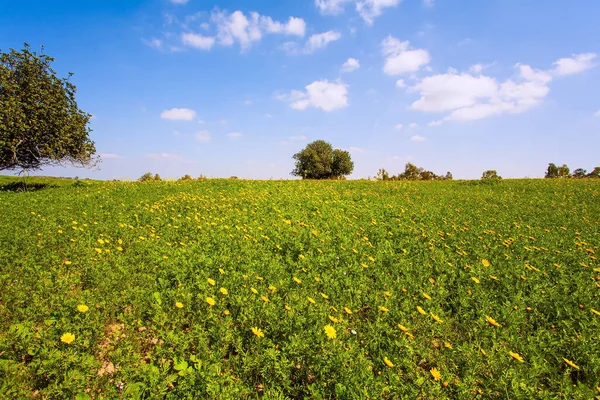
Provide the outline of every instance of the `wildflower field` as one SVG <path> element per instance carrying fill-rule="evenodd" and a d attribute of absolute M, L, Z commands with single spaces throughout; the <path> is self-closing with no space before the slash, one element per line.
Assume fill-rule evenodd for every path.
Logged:
<path fill-rule="evenodd" d="M 338 399 L 550 398 L 589 399 L 600 395 L 600 269 L 598 258 L 600 238 L 600 186 L 594 180 L 513 180 L 490 184 L 478 182 L 262 181 L 213 180 L 151 183 L 100 182 L 74 184 L 70 182 L 29 192 L 0 191 L 0 398 L 85 398 Z"/>

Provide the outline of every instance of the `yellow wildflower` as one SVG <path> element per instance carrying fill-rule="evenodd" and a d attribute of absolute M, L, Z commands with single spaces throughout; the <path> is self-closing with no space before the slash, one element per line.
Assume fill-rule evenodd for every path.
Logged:
<path fill-rule="evenodd" d="M 471 278 L 475 283 L 479 284 L 480 282 L 478 278 L 477 277 L 473 277 Z"/>
<path fill-rule="evenodd" d="M 431 300 L 431 297 L 426 293 L 422 293 L 423 297 L 428 300 Z"/>
<path fill-rule="evenodd" d="M 272 285 L 271 284 L 268 288 L 268 289 L 273 295 L 276 291 L 276 287 Z"/>
<path fill-rule="evenodd" d="M 230 315 L 230 311 L 226 309 L 225 311 L 224 309 L 224 315 L 229 316 Z"/>
<path fill-rule="evenodd" d="M 327 300 L 328 299 L 330 298 L 326 295 L 327 294 L 321 293 L 320 294 L 323 298 Z"/>
<path fill-rule="evenodd" d="M 485 259 L 484 260 L 483 258 L 482 263 L 484 267 L 489 267 L 491 265 L 489 260 Z"/>
<path fill-rule="evenodd" d="M 315 300 L 310 297 L 307 297 L 307 299 L 310 303 L 314 304 L 316 303 Z"/>
<path fill-rule="evenodd" d="M 324 328 L 326 334 L 329 339 L 335 339 L 336 337 L 336 331 L 334 327 L 328 324 Z"/>
<path fill-rule="evenodd" d="M 270 301 L 267 297 L 263 295 L 264 296 L 260 296 L 260 298 L 263 302 L 268 303 Z"/>
<path fill-rule="evenodd" d="M 334 317 L 330 315 L 328 317 L 331 321 L 335 323 L 339 323 L 341 321 L 335 317 Z"/>
<path fill-rule="evenodd" d="M 394 366 L 394 364 L 386 357 L 383 358 L 384 362 L 388 367 L 393 368 Z"/>
<path fill-rule="evenodd" d="M 409 330 L 410 329 L 400 324 L 397 324 L 398 328 L 403 332 L 408 332 Z"/>
<path fill-rule="evenodd" d="M 64 264 L 66 265 L 70 265 L 73 263 L 70 261 L 65 261 Z"/>
<path fill-rule="evenodd" d="M 344 311 L 348 314 L 352 314 L 353 313 L 352 310 L 347 307 L 344 307 Z"/>
<path fill-rule="evenodd" d="M 284 307 L 286 311 L 291 311 L 292 310 L 290 306 L 286 305 Z"/>
<path fill-rule="evenodd" d="M 594 309 L 591 309 L 592 313 L 593 313 L 600 316 L 600 312 Z"/>
<path fill-rule="evenodd" d="M 251 328 L 253 334 L 260 338 L 264 337 L 264 334 L 261 329 L 254 327 Z"/>
<path fill-rule="evenodd" d="M 175 305 L 176 307 L 181 309 L 182 307 L 183 309 L 183 304 L 180 302 L 176 302 Z"/>
<path fill-rule="evenodd" d="M 428 314 L 419 306 L 418 305 L 417 310 L 420 314 L 424 315 Z"/>
<path fill-rule="evenodd" d="M 206 297 L 205 301 L 211 306 L 214 306 L 216 303 L 216 301 L 210 297 Z"/>
<path fill-rule="evenodd" d="M 95 251 L 100 254 L 101 252 L 102 254 L 102 249 L 98 248 L 94 248 Z"/>
<path fill-rule="evenodd" d="M 562 359 L 570 366 L 578 370 L 580 369 L 579 366 L 578 366 L 573 362 L 565 358 Z"/>
<path fill-rule="evenodd" d="M 74 341 L 75 337 L 75 335 L 67 332 L 68 333 L 64 333 L 60 338 L 61 342 L 68 344 L 72 343 Z"/>
<path fill-rule="evenodd" d="M 509 351 L 509 354 L 510 356 L 518 361 L 523 363 L 524 361 L 523 357 L 517 353 L 515 353 L 511 351 Z"/>
<path fill-rule="evenodd" d="M 430 371 L 431 374 L 435 381 L 439 381 L 441 378 L 441 373 L 436 369 L 438 368 L 432 368 Z"/>
<path fill-rule="evenodd" d="M 212 278 L 207 278 L 207 282 L 211 285 L 214 286 L 216 284 L 215 280 L 211 279 Z"/>
<path fill-rule="evenodd" d="M 387 308 L 383 306 L 379 306 L 379 310 L 382 312 L 387 312 L 390 310 L 388 309 Z"/>
<path fill-rule="evenodd" d="M 253 294 L 258 294 L 258 291 L 254 288 L 252 288 L 250 289 Z"/>
<path fill-rule="evenodd" d="M 299 278 L 295 277 L 293 277 L 293 281 L 298 284 L 300 284 L 302 282 Z"/>
<path fill-rule="evenodd" d="M 81 304 L 77 306 L 77 310 L 82 313 L 88 312 L 89 308 L 87 305 Z"/>
<path fill-rule="evenodd" d="M 218 290 L 224 295 L 227 295 L 228 293 L 227 289 L 226 289 L 222 287 Z"/>
<path fill-rule="evenodd" d="M 502 325 L 497 322 L 492 318 L 490 316 L 486 316 L 486 321 L 491 325 L 497 327 L 502 327 Z"/>
<path fill-rule="evenodd" d="M 443 323 L 444 321 L 438 316 L 432 313 L 431 314 L 432 318 L 437 322 L 439 323 Z"/>

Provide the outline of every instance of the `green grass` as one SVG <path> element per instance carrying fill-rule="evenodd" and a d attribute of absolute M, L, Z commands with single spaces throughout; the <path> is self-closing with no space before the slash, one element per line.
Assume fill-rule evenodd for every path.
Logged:
<path fill-rule="evenodd" d="M 206 180 L 188 182 L 67 184 L 61 181 L 31 192 L 0 191 L 0 391 L 4 398 L 259 398 L 390 398 L 502 398 L 519 399 L 552 398 L 588 399 L 598 395 L 600 380 L 600 314 L 600 266 L 597 259 L 600 230 L 600 186 L 593 180 L 510 180 L 493 184 L 474 182 L 339 182 Z M 324 330 L 330 324 L 337 336 L 330 340 Z M 71 343 L 60 342 L 65 332 L 75 335 Z M 253 334 L 252 327 L 262 330 L 264 338 Z M 434 380 L 432 369 L 440 372 L 441 380 Z M 77 305 L 87 305 L 87 312 L 78 312 Z"/>

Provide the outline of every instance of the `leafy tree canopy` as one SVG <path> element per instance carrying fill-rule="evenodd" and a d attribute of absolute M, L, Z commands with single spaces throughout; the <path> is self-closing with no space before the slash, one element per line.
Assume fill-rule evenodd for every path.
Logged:
<path fill-rule="evenodd" d="M 76 87 L 66 78 L 59 79 L 50 64 L 55 60 L 48 55 L 32 52 L 29 45 L 25 44 L 23 50 L 19 51 L 12 49 L 7 53 L 0 52 L 0 170 L 32 170 L 39 169 L 46 165 L 56 165 L 69 164 L 91 167 L 95 161 L 92 157 L 96 152 L 94 144 L 89 138 L 90 130 L 87 126 L 91 116 L 79 109 L 75 100 Z"/>
<path fill-rule="evenodd" d="M 292 156 L 296 161 L 294 169 L 291 174 L 306 179 L 339 179 L 352 173 L 354 166 L 348 151 L 337 149 L 334 150 L 328 142 L 322 140 L 318 140 L 309 144 L 302 150 Z"/>

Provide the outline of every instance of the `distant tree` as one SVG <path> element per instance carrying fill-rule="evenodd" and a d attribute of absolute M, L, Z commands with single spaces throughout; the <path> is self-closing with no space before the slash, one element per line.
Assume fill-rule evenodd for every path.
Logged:
<path fill-rule="evenodd" d="M 554 163 L 550 163 L 548 166 L 547 171 L 545 175 L 545 178 L 558 178 L 559 174 L 559 172 L 558 168 Z"/>
<path fill-rule="evenodd" d="M 503 178 L 502 177 L 498 175 L 496 170 L 486 170 L 482 175 L 481 180 L 500 180 Z"/>
<path fill-rule="evenodd" d="M 156 181 L 162 181 L 162 179 L 158 173 L 154 175 L 153 180 Z"/>
<path fill-rule="evenodd" d="M 378 170 L 377 177 L 378 180 L 382 180 L 385 181 L 390 180 L 390 177 L 388 171 L 383 168 L 382 168 Z"/>
<path fill-rule="evenodd" d="M 423 168 L 420 168 L 411 163 L 406 163 L 404 172 L 398 175 L 398 178 L 404 180 L 419 180 L 421 176 L 421 172 L 423 172 Z"/>
<path fill-rule="evenodd" d="M 422 170 L 419 175 L 421 181 L 422 180 L 437 180 L 441 177 L 439 177 L 434 173 L 430 171 L 426 170 Z"/>
<path fill-rule="evenodd" d="M 565 164 L 564 164 L 560 167 L 558 167 L 558 177 L 561 178 L 570 178 L 571 176 L 569 167 Z"/>
<path fill-rule="evenodd" d="M 293 155 L 293 157 L 296 161 L 294 170 L 290 174 L 301 177 L 304 179 L 325 179 L 340 178 L 351 173 L 354 167 L 354 165 L 348 152 L 339 149 L 333 150 L 331 144 L 322 140 L 318 140 L 308 144 L 303 150 Z"/>
<path fill-rule="evenodd" d="M 40 54 L 30 51 L 30 46 L 26 43 L 21 51 L 10 49 L 9 53 L 0 52 L 0 170 L 36 170 L 48 165 L 71 165 L 89 167 L 94 165 L 95 144 L 89 138 L 90 130 L 87 125 L 92 115 L 80 110 L 75 100 L 76 86 L 66 78 L 59 78 L 50 65 L 55 59 L 45 54 Z"/>
<path fill-rule="evenodd" d="M 146 182 L 154 180 L 153 176 L 151 172 L 148 172 L 144 174 L 137 180 L 140 182 Z"/>
<path fill-rule="evenodd" d="M 453 180 L 453 176 L 451 172 L 448 171 L 445 176 L 444 179 L 447 180 Z"/>
<path fill-rule="evenodd" d="M 192 177 L 188 174 L 185 175 L 178 179 L 181 181 L 193 180 L 192 179 Z"/>
<path fill-rule="evenodd" d="M 588 178 L 600 178 L 600 167 L 595 167 L 594 170 L 587 175 Z"/>
<path fill-rule="evenodd" d="M 575 178 L 585 178 L 587 173 L 587 171 L 581 168 L 579 168 L 574 171 L 573 172 L 572 177 Z"/>

